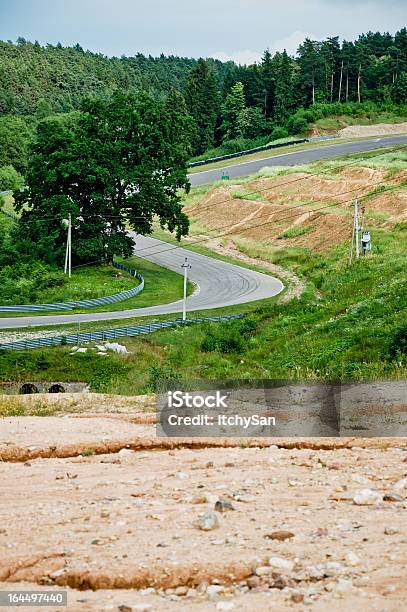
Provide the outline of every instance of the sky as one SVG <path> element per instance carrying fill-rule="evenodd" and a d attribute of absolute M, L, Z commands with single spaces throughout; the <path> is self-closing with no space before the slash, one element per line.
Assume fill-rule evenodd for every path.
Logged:
<path fill-rule="evenodd" d="M 272 52 L 285 49 L 292 55 L 306 36 L 318 40 L 337 35 L 342 39 L 353 40 L 360 32 L 375 31 L 387 31 L 394 32 L 407 25 L 407 0 L 207 0 L 200 2 L 193 0 L 0 0 L 0 39 L 14 41 L 20 36 L 32 41 L 37 40 L 42 44 L 60 42 L 65 46 L 78 43 L 84 48 L 110 56 L 133 55 L 138 52 L 148 55 L 170 54 L 191 57 L 215 57 L 222 60 L 233 60 L 239 63 L 250 63 L 259 60 L 264 50 L 268 47 Z"/>

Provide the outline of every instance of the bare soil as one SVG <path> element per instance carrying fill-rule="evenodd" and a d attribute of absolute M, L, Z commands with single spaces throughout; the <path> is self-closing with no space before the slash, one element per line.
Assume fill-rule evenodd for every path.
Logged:
<path fill-rule="evenodd" d="M 405 489 L 399 489 L 395 498 L 393 486 L 407 473 L 407 438 L 367 439 L 219 439 L 195 440 L 156 439 L 153 414 L 127 409 L 100 412 L 94 396 L 94 410 L 88 405 L 86 414 L 67 414 L 56 417 L 16 417 L 3 419 L 0 434 L 0 493 L 3 503 L 0 510 L 0 589 L 68 588 L 68 611 L 141 610 L 186 610 L 194 612 L 218 610 L 372 610 L 401 611 L 406 595 L 407 541 Z M 350 495 L 358 489 L 373 489 L 393 500 L 366 506 L 355 505 Z M 219 526 L 205 532 L 197 527 L 200 516 L 207 511 L 217 514 Z M 230 503 L 233 509 L 221 513 L 214 510 L 217 499 Z M 272 556 L 291 562 L 282 567 L 273 567 Z M 287 540 L 274 539 L 276 531 L 290 532 Z"/>
<path fill-rule="evenodd" d="M 394 124 L 359 125 L 355 125 L 346 127 L 338 131 L 338 135 L 343 138 L 378 136 L 393 134 L 402 134 L 407 133 L 407 121 L 402 123 Z"/>
<path fill-rule="evenodd" d="M 384 182 L 391 186 L 401 185 L 406 179 L 406 170 L 391 174 L 381 169 L 347 167 L 340 172 L 324 176 L 302 172 L 295 172 L 284 176 L 264 177 L 239 185 L 222 186 L 212 189 L 200 200 L 187 205 L 186 210 L 193 222 L 192 230 L 194 239 L 202 233 L 214 231 L 218 234 L 226 233 L 228 242 L 227 249 L 235 258 L 238 238 L 258 243 L 273 244 L 276 248 L 305 247 L 318 251 L 325 251 L 351 237 L 352 225 L 352 200 L 367 194 Z M 391 227 L 407 218 L 407 197 L 404 190 L 373 194 L 364 204 L 370 227 Z M 299 230 L 296 235 L 285 235 L 287 230 Z M 221 253 L 220 242 L 215 240 L 213 246 Z M 239 197 L 234 197 L 239 190 Z"/>

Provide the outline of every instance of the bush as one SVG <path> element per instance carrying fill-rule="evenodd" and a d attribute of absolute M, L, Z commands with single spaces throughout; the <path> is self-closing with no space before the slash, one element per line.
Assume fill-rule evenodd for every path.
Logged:
<path fill-rule="evenodd" d="M 308 127 L 308 123 L 306 119 L 299 115 L 293 115 L 287 122 L 287 128 L 290 135 L 301 134 L 305 133 Z"/>
<path fill-rule="evenodd" d="M 212 352 L 216 351 L 227 354 L 230 353 L 240 353 L 244 352 L 246 345 L 246 340 L 254 334 L 257 328 L 257 321 L 249 317 L 244 319 L 226 323 L 207 325 L 205 332 L 205 336 L 201 344 L 201 350 L 204 352 Z"/>
<path fill-rule="evenodd" d="M 389 346 L 389 356 L 393 359 L 397 358 L 400 355 L 407 355 L 407 325 L 405 324 L 397 328 L 393 333 L 390 339 Z"/>
<path fill-rule="evenodd" d="M 285 138 L 289 136 L 288 130 L 285 128 L 280 126 L 276 126 L 272 131 L 271 135 L 271 139 L 272 141 L 281 139 Z"/>

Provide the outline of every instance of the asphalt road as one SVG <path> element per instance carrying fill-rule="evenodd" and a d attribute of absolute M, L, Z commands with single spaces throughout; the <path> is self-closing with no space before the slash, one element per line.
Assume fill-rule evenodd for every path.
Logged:
<path fill-rule="evenodd" d="M 283 284 L 276 278 L 180 248 L 171 249 L 171 245 L 153 238 L 134 235 L 136 241 L 135 254 L 159 265 L 179 273 L 183 272 L 181 267 L 187 257 L 191 267 L 189 271 L 189 278 L 196 286 L 195 292 L 187 298 L 187 311 L 193 311 L 211 309 L 245 303 L 275 296 L 283 290 Z M 0 318 L 0 329 L 63 324 L 68 323 L 87 322 L 169 314 L 182 313 L 182 300 L 174 302 L 150 307 L 120 311 L 79 314 L 70 314 Z M 165 294 L 161 297 L 165 302 Z"/>
<path fill-rule="evenodd" d="M 290 166 L 309 163 L 317 160 L 328 159 L 359 152 L 368 151 L 391 145 L 403 144 L 407 144 L 407 134 L 402 136 L 380 137 L 373 139 L 328 145 L 318 147 L 279 155 L 274 155 L 270 157 L 246 162 L 237 162 L 225 167 L 211 170 L 205 170 L 188 175 L 192 186 L 197 186 L 221 180 L 223 173 L 227 174 L 231 178 L 243 177 L 257 172 L 261 169 L 268 166 Z"/>

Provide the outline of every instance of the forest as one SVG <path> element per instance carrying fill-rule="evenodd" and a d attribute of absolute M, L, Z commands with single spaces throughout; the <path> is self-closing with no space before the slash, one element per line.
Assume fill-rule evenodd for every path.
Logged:
<path fill-rule="evenodd" d="M 133 94 L 143 92 L 164 102 L 173 88 L 183 96 L 187 111 L 192 121 L 190 154 L 193 159 L 210 156 L 216 147 L 216 154 L 229 153 L 263 144 L 292 135 L 307 133 L 309 124 L 323 117 L 334 115 L 355 115 L 379 108 L 404 115 L 407 102 L 407 29 L 403 28 L 394 34 L 375 32 L 362 33 L 355 41 L 341 41 L 338 36 L 321 41 L 306 39 L 299 47 L 295 56 L 289 56 L 285 51 L 273 53 L 266 49 L 260 62 L 248 66 L 211 59 L 196 59 L 162 55 L 155 57 L 138 54 L 132 57 L 109 57 L 83 49 L 79 44 L 65 48 L 61 44 L 41 46 L 37 41 L 33 43 L 19 37 L 16 42 L 0 42 L 0 190 L 19 187 L 26 168 L 29 143 L 35 139 L 36 127 L 40 121 L 54 114 L 75 114 L 85 99 L 91 97 L 107 99 L 116 91 Z"/>

